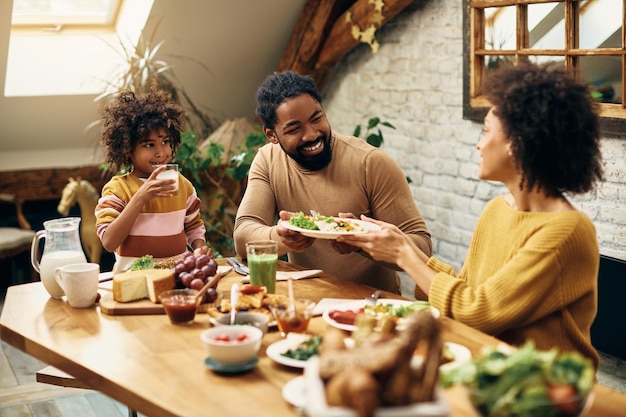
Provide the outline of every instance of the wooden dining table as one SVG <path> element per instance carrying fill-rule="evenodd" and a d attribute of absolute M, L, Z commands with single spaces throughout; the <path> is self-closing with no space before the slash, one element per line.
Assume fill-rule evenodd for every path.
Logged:
<path fill-rule="evenodd" d="M 191 325 L 172 325 L 165 314 L 135 315 L 105 315 L 98 306 L 84 309 L 71 308 L 66 301 L 50 298 L 40 281 L 8 287 L 0 321 L 0 338 L 10 345 L 73 376 L 83 384 L 107 395 L 148 417 L 199 416 L 297 416 L 299 410 L 284 400 L 281 391 L 286 383 L 302 374 L 302 369 L 289 367 L 276 362 L 265 355 L 266 347 L 282 338 L 276 329 L 264 335 L 257 365 L 250 371 L 233 374 L 216 373 L 205 366 L 206 351 L 199 334 L 212 325 L 208 314 L 198 314 Z M 319 300 L 326 298 L 363 299 L 373 293 L 373 288 L 344 280 L 324 273 L 319 277 L 294 281 L 294 296 Z M 447 317 L 440 317 L 443 340 L 467 346 L 474 355 L 479 355 L 483 347 L 498 345 L 502 341 Z M 622 417 L 626 408 L 626 396 L 597 383 L 593 390 L 595 397 L 589 416 Z M 458 388 L 444 390 L 444 397 L 450 409 L 450 416 L 477 417 L 465 390 Z M 227 295 L 233 283 L 241 281 L 242 276 L 230 271 L 219 283 L 218 289 Z M 309 324 L 309 332 L 323 335 L 329 325 L 320 317 L 315 317 Z M 302 268 L 279 260 L 279 270 L 290 271 Z M 287 282 L 278 281 L 276 293 L 288 295 Z M 382 292 L 384 298 L 403 298 L 399 295 Z M 225 260 L 219 259 L 218 263 L 225 266 Z"/>

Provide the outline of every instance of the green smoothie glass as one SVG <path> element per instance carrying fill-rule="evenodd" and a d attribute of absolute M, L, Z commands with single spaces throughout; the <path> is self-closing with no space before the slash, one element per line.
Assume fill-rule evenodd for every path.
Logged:
<path fill-rule="evenodd" d="M 266 286 L 267 293 L 275 293 L 278 252 L 278 241 L 267 240 L 265 241 L 255 241 L 246 243 L 247 263 L 249 269 L 250 281 L 252 285 Z"/>

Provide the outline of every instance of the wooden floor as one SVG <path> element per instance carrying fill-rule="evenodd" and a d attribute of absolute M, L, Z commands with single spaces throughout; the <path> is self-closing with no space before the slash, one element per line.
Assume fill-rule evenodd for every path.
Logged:
<path fill-rule="evenodd" d="M 65 388 L 36 382 L 35 373 L 47 365 L 35 359 L 0 341 L 0 406 L 0 417 L 26 417 L 30 416 L 43 417 L 123 417 L 128 415 L 127 407 L 96 391 L 71 388 Z"/>
<path fill-rule="evenodd" d="M 129 412 L 126 406 L 96 391 L 82 389 L 62 387 L 36 382 L 36 372 L 44 368 L 48 365 L 0 341 L 0 417 L 127 417 Z M 0 283 L 0 312 L 2 311 L 3 303 L 6 292 L 6 284 Z M 0 281 L 6 282 L 7 277 L 0 273 Z"/>

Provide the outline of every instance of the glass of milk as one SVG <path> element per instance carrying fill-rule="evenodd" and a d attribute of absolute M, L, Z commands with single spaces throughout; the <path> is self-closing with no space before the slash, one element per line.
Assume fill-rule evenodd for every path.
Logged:
<path fill-rule="evenodd" d="M 157 179 L 172 179 L 176 180 L 176 187 L 172 194 L 176 194 L 178 191 L 179 184 L 178 182 L 179 178 L 178 173 L 178 164 L 172 164 L 165 164 L 166 168 L 161 172 L 157 175 Z"/>

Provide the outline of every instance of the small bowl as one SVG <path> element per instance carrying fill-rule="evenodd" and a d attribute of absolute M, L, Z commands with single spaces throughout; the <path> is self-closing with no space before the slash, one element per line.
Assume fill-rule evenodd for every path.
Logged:
<path fill-rule="evenodd" d="M 245 312 L 237 312 L 235 318 L 235 325 L 250 325 L 258 328 L 262 330 L 264 334 L 267 333 L 270 319 L 267 315 L 261 313 Z M 219 326 L 230 325 L 230 314 L 225 314 L 214 320 L 214 325 Z"/>
<path fill-rule="evenodd" d="M 197 290 L 190 289 L 186 288 L 166 291 L 159 295 L 159 299 L 165 310 L 172 324 L 188 324 L 193 322 L 198 308 L 198 304 L 195 298 L 198 292 Z"/>
<path fill-rule="evenodd" d="M 208 356 L 217 362 L 224 364 L 230 364 L 245 363 L 257 356 L 262 341 L 263 331 L 256 327 L 248 325 L 227 325 L 209 328 L 201 333 L 201 339 L 207 348 Z M 236 339 L 245 337 L 241 342 Z"/>

